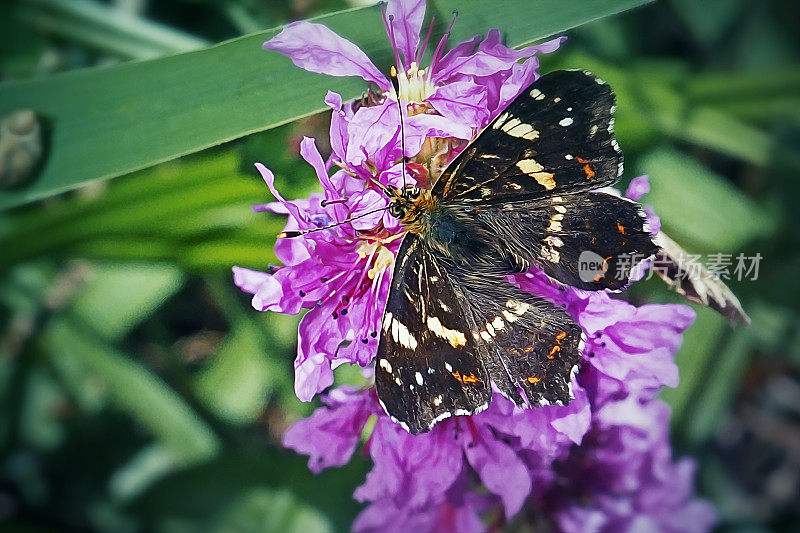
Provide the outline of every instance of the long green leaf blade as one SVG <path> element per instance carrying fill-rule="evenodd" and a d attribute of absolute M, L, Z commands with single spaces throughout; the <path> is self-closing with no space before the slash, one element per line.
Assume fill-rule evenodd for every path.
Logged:
<path fill-rule="evenodd" d="M 71 189 L 92 180 L 117 176 L 300 118 L 323 109 L 322 98 L 328 89 L 339 92 L 347 99 L 359 96 L 365 85 L 360 79 L 336 79 L 303 71 L 278 53 L 261 51 L 261 43 L 277 34 L 277 28 L 196 51 L 152 60 L 72 72 L 49 78 L 0 85 L 0 116 L 14 109 L 31 108 L 42 118 L 49 133 L 48 147 L 40 174 L 26 187 L 0 192 L 0 210 Z M 645 3 L 649 0 L 596 0 L 590 3 L 576 0 L 509 0 L 499 3 L 482 0 L 439 0 L 428 5 L 440 22 L 449 19 L 451 11 L 458 9 L 460 14 L 451 38 L 452 43 L 495 27 L 503 29 L 508 44 L 517 47 L 571 28 Z M 317 20 L 362 47 L 378 66 L 384 69 L 391 61 L 391 53 L 377 6 L 325 15 Z"/>

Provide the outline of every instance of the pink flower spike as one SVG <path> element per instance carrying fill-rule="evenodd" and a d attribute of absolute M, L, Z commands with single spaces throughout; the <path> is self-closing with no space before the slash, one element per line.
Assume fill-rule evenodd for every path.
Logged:
<path fill-rule="evenodd" d="M 339 36 L 327 27 L 320 24 L 298 21 L 288 25 L 277 35 L 263 44 L 263 48 L 280 52 L 289 57 L 295 65 L 308 71 L 340 77 L 357 76 L 367 81 L 376 83 L 381 89 L 388 90 L 390 85 L 388 80 L 359 47 L 350 41 Z"/>

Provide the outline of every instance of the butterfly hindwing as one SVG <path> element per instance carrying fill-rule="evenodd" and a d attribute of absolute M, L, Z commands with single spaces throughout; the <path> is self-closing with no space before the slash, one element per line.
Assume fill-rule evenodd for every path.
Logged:
<path fill-rule="evenodd" d="M 457 284 L 469 302 L 467 311 L 473 336 L 488 367 L 493 381 L 505 396 L 519 404 L 521 400 L 517 389 L 523 390 L 530 404 L 568 403 L 571 398 L 570 384 L 573 372 L 581 357 L 582 330 L 564 310 L 547 300 L 524 291 L 512 285 L 503 277 L 487 276 L 471 272 L 460 272 L 456 269 Z"/>
<path fill-rule="evenodd" d="M 632 268 L 638 263 L 656 253 L 659 249 L 652 241 L 646 218 L 641 206 L 629 200 L 604 193 L 597 192 L 586 194 L 556 196 L 529 204 L 512 204 L 475 208 L 476 216 L 489 226 L 505 245 L 518 271 L 526 271 L 533 264 L 545 272 L 548 276 L 566 284 L 588 290 L 610 289 L 615 290 L 623 288 L 628 283 Z"/>
<path fill-rule="evenodd" d="M 591 74 L 581 71 L 557 71 L 541 77 L 525 90 L 450 164 L 434 186 L 433 194 L 447 201 L 467 203 L 500 203 L 533 199 L 600 188 L 616 182 L 622 171 L 622 154 L 613 136 L 614 96 L 609 86 Z"/>
<path fill-rule="evenodd" d="M 488 372 L 478 353 L 462 307 L 465 297 L 457 288 L 452 286 L 438 254 L 429 249 L 422 238 L 409 232 L 404 238 L 396 260 L 390 292 L 383 318 L 375 372 L 375 379 L 378 396 L 388 414 L 412 433 L 428 431 L 438 420 L 454 415 L 472 414 L 487 407 L 491 397 Z"/>

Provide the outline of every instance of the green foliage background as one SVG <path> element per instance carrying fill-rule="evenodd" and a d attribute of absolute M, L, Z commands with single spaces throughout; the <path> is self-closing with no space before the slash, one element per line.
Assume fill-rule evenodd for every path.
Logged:
<path fill-rule="evenodd" d="M 316 186 L 312 171 L 296 157 L 300 135 L 325 136 L 328 116 L 320 113 L 327 88 L 355 98 L 364 89 L 360 80 L 333 79 L 300 71 L 279 54 L 262 51 L 259 45 L 290 19 L 314 17 L 362 46 L 382 69 L 391 59 L 377 7 L 354 7 L 342 0 L 102 2 L 91 0 L 20 0 L 0 6 L 0 115 L 25 107 L 39 114 L 45 133 L 45 156 L 31 181 L 0 194 L 0 528 L 23 530 L 169 531 L 345 531 L 360 507 L 350 497 L 370 465 L 359 454 L 349 466 L 312 476 L 301 457 L 280 449 L 280 434 L 292 421 L 314 410 L 294 398 L 292 369 L 297 318 L 255 313 L 230 281 L 230 265 L 266 268 L 282 219 L 248 209 L 269 196 L 251 164 L 260 160 L 273 170 L 286 197 L 304 196 Z M 626 156 L 626 179 L 649 173 L 653 190 L 645 199 L 661 217 L 665 231 L 692 252 L 763 255 L 758 281 L 730 282 L 754 321 L 750 328 L 732 328 L 713 312 L 701 308 L 678 356 L 682 384 L 662 395 L 673 407 L 675 451 L 699 458 L 698 490 L 719 507 L 724 531 L 787 529 L 798 526 L 800 410 L 800 221 L 796 206 L 800 165 L 800 6 L 788 0 L 753 3 L 742 0 L 671 0 L 645 5 L 645 0 L 508 0 L 500 4 L 478 0 L 432 0 L 439 33 L 455 8 L 460 12 L 451 43 L 498 26 L 513 47 L 565 32 L 570 38 L 560 52 L 542 59 L 542 70 L 586 67 L 610 82 L 618 95 L 617 136 Z M 625 295 L 637 303 L 681 300 L 657 281 L 645 281 Z M 341 368 L 336 380 L 354 380 L 355 370 Z M 509 528 L 528 532 L 525 516 Z"/>

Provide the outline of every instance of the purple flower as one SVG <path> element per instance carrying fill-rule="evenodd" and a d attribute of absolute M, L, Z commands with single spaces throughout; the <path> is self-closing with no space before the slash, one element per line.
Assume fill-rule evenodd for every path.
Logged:
<path fill-rule="evenodd" d="M 491 30 L 484 41 L 478 35 L 445 53 L 449 29 L 435 48 L 430 65 L 423 69 L 420 64 L 431 34 L 429 29 L 424 40 L 420 39 L 425 11 L 425 0 L 388 2 L 384 14 L 384 21 L 397 64 L 400 95 L 403 101 L 411 103 L 412 116 L 433 109 L 443 119 L 439 121 L 442 125 L 454 122 L 472 128 L 482 128 L 526 87 L 536 79 L 537 54 L 554 52 L 565 38 L 561 37 L 545 43 L 517 50 L 509 49 L 502 44 L 499 30 Z M 281 52 L 291 58 L 295 65 L 309 71 L 334 76 L 356 76 L 376 85 L 387 98 L 382 105 L 396 107 L 397 97 L 389 80 L 356 45 L 317 23 L 296 22 L 287 26 L 276 36 L 264 44 L 264 48 Z"/>
<path fill-rule="evenodd" d="M 524 409 L 497 393 L 484 413 L 444 420 L 428 433 L 412 436 L 391 420 L 380 406 L 373 386 L 333 388 L 322 397 L 323 405 L 309 418 L 296 422 L 284 435 L 284 445 L 308 456 L 312 472 L 346 464 L 359 447 L 370 419 L 376 420 L 362 447 L 374 466 L 353 496 L 367 505 L 353 525 L 355 531 L 480 531 L 505 523 L 527 505 L 557 530 L 655 530 L 708 529 L 715 515 L 707 504 L 691 499 L 693 467 L 689 461 L 673 462 L 668 440 L 668 409 L 655 397 L 662 386 L 676 386 L 678 374 L 672 358 L 695 314 L 683 305 L 646 305 L 638 308 L 603 292 L 586 292 L 556 284 L 536 269 L 510 278 L 517 286 L 563 306 L 586 333 L 585 361 L 571 383 L 574 399 L 568 405 Z M 331 109 L 331 157 L 325 162 L 311 138 L 302 139 L 300 154 L 315 170 L 323 191 L 306 199 L 287 201 L 276 191 L 273 174 L 263 165 L 256 165 L 276 201 L 253 208 L 288 216 L 285 232 L 310 231 L 297 238 L 279 240 L 274 249 L 282 265 L 267 273 L 234 267 L 234 283 L 252 295 L 255 309 L 295 314 L 308 310 L 300 322 L 294 384 L 298 398 L 306 402 L 333 384 L 333 369 L 342 363 L 369 365 L 377 350 L 378 326 L 388 294 L 391 270 L 403 230 L 385 211 L 388 203 L 377 184 L 431 186 L 441 171 L 469 139 L 536 78 L 537 54 L 555 51 L 562 39 L 516 51 L 502 45 L 496 29 L 446 50 L 447 35 L 437 45 L 427 69 L 419 65 L 431 33 L 420 39 L 425 12 L 424 1 L 389 1 L 383 17 L 399 70 L 399 99 L 389 81 L 356 46 L 319 24 L 294 22 L 263 46 L 286 54 L 301 68 L 336 76 L 358 76 L 377 87 L 361 105 L 345 104 L 339 94 L 329 92 L 324 100 Z M 636 178 L 626 194 L 637 199 L 648 190 L 646 178 Z M 404 115 L 404 154 L 398 114 Z"/>
<path fill-rule="evenodd" d="M 343 103 L 340 95 L 329 91 L 324 101 L 332 110 L 330 133 L 332 154 L 326 163 L 310 137 L 302 140 L 300 154 L 315 170 L 324 192 L 304 200 L 286 201 L 275 188 L 273 174 L 261 164 L 256 165 L 277 202 L 254 206 L 255 210 L 288 215 L 286 231 L 315 229 L 356 217 L 352 221 L 324 231 L 316 231 L 299 238 L 279 240 L 274 251 L 284 265 L 267 274 L 235 266 L 234 283 L 253 296 L 252 304 L 258 310 L 297 314 L 308 308 L 300 323 L 295 371 L 295 390 L 299 399 L 308 401 L 333 383 L 333 368 L 344 363 L 369 365 L 377 349 L 379 316 L 387 298 L 393 262 L 402 234 L 397 220 L 385 211 L 388 201 L 374 185 L 430 184 L 463 144 L 536 77 L 536 53 L 555 51 L 562 39 L 515 51 L 502 45 L 495 29 L 479 44 L 479 35 L 445 53 L 447 36 L 439 42 L 428 70 L 417 68 L 431 32 L 420 45 L 419 36 L 424 15 L 424 2 L 388 2 L 384 19 L 398 60 L 401 98 L 407 105 L 400 108 L 390 83 L 358 47 L 319 24 L 298 22 L 289 25 L 263 47 L 285 53 L 301 68 L 336 76 L 358 76 L 378 86 L 381 91 L 373 105 L 357 106 Z M 406 115 L 404 134 L 405 155 L 401 153 L 399 113 Z M 405 176 L 400 161 L 403 155 L 411 159 Z"/>
<path fill-rule="evenodd" d="M 680 343 L 680 335 L 691 323 L 695 314 L 684 305 L 652 305 L 638 308 L 603 293 L 558 288 L 540 272 L 517 277 L 518 285 L 563 305 L 588 334 L 587 359 L 573 382 L 574 399 L 569 405 L 523 409 L 497 393 L 487 410 L 475 416 L 447 419 L 425 434 L 412 436 L 390 420 L 378 404 L 373 389 L 347 396 L 349 404 L 337 403 L 317 411 L 311 418 L 299 421 L 285 433 L 284 444 L 310 456 L 315 469 L 346 463 L 341 449 L 351 454 L 369 416 L 378 418 L 364 449 L 375 463 L 364 484 L 353 494 L 358 500 L 370 503 L 354 523 L 355 531 L 391 531 L 414 527 L 421 531 L 479 531 L 485 528 L 478 513 L 502 508 L 500 517 L 511 518 L 526 504 L 543 510 L 544 515 L 563 531 L 650 529 L 656 531 L 705 530 L 714 523 L 714 511 L 705 503 L 691 499 L 693 468 L 689 461 L 673 462 L 668 440 L 668 408 L 654 396 L 663 384 L 675 385 L 677 372 L 672 358 Z M 477 481 L 488 491 L 481 495 Z"/>
<path fill-rule="evenodd" d="M 715 512 L 706 502 L 691 499 L 695 466 L 688 460 L 672 461 L 668 438 L 669 408 L 660 401 L 645 400 L 629 395 L 626 399 L 610 401 L 598 409 L 596 419 L 582 447 L 575 447 L 567 458 L 556 464 L 557 480 L 541 501 L 550 509 L 560 530 L 567 532 L 598 531 L 657 531 L 674 532 L 710 530 L 715 522 Z"/>

